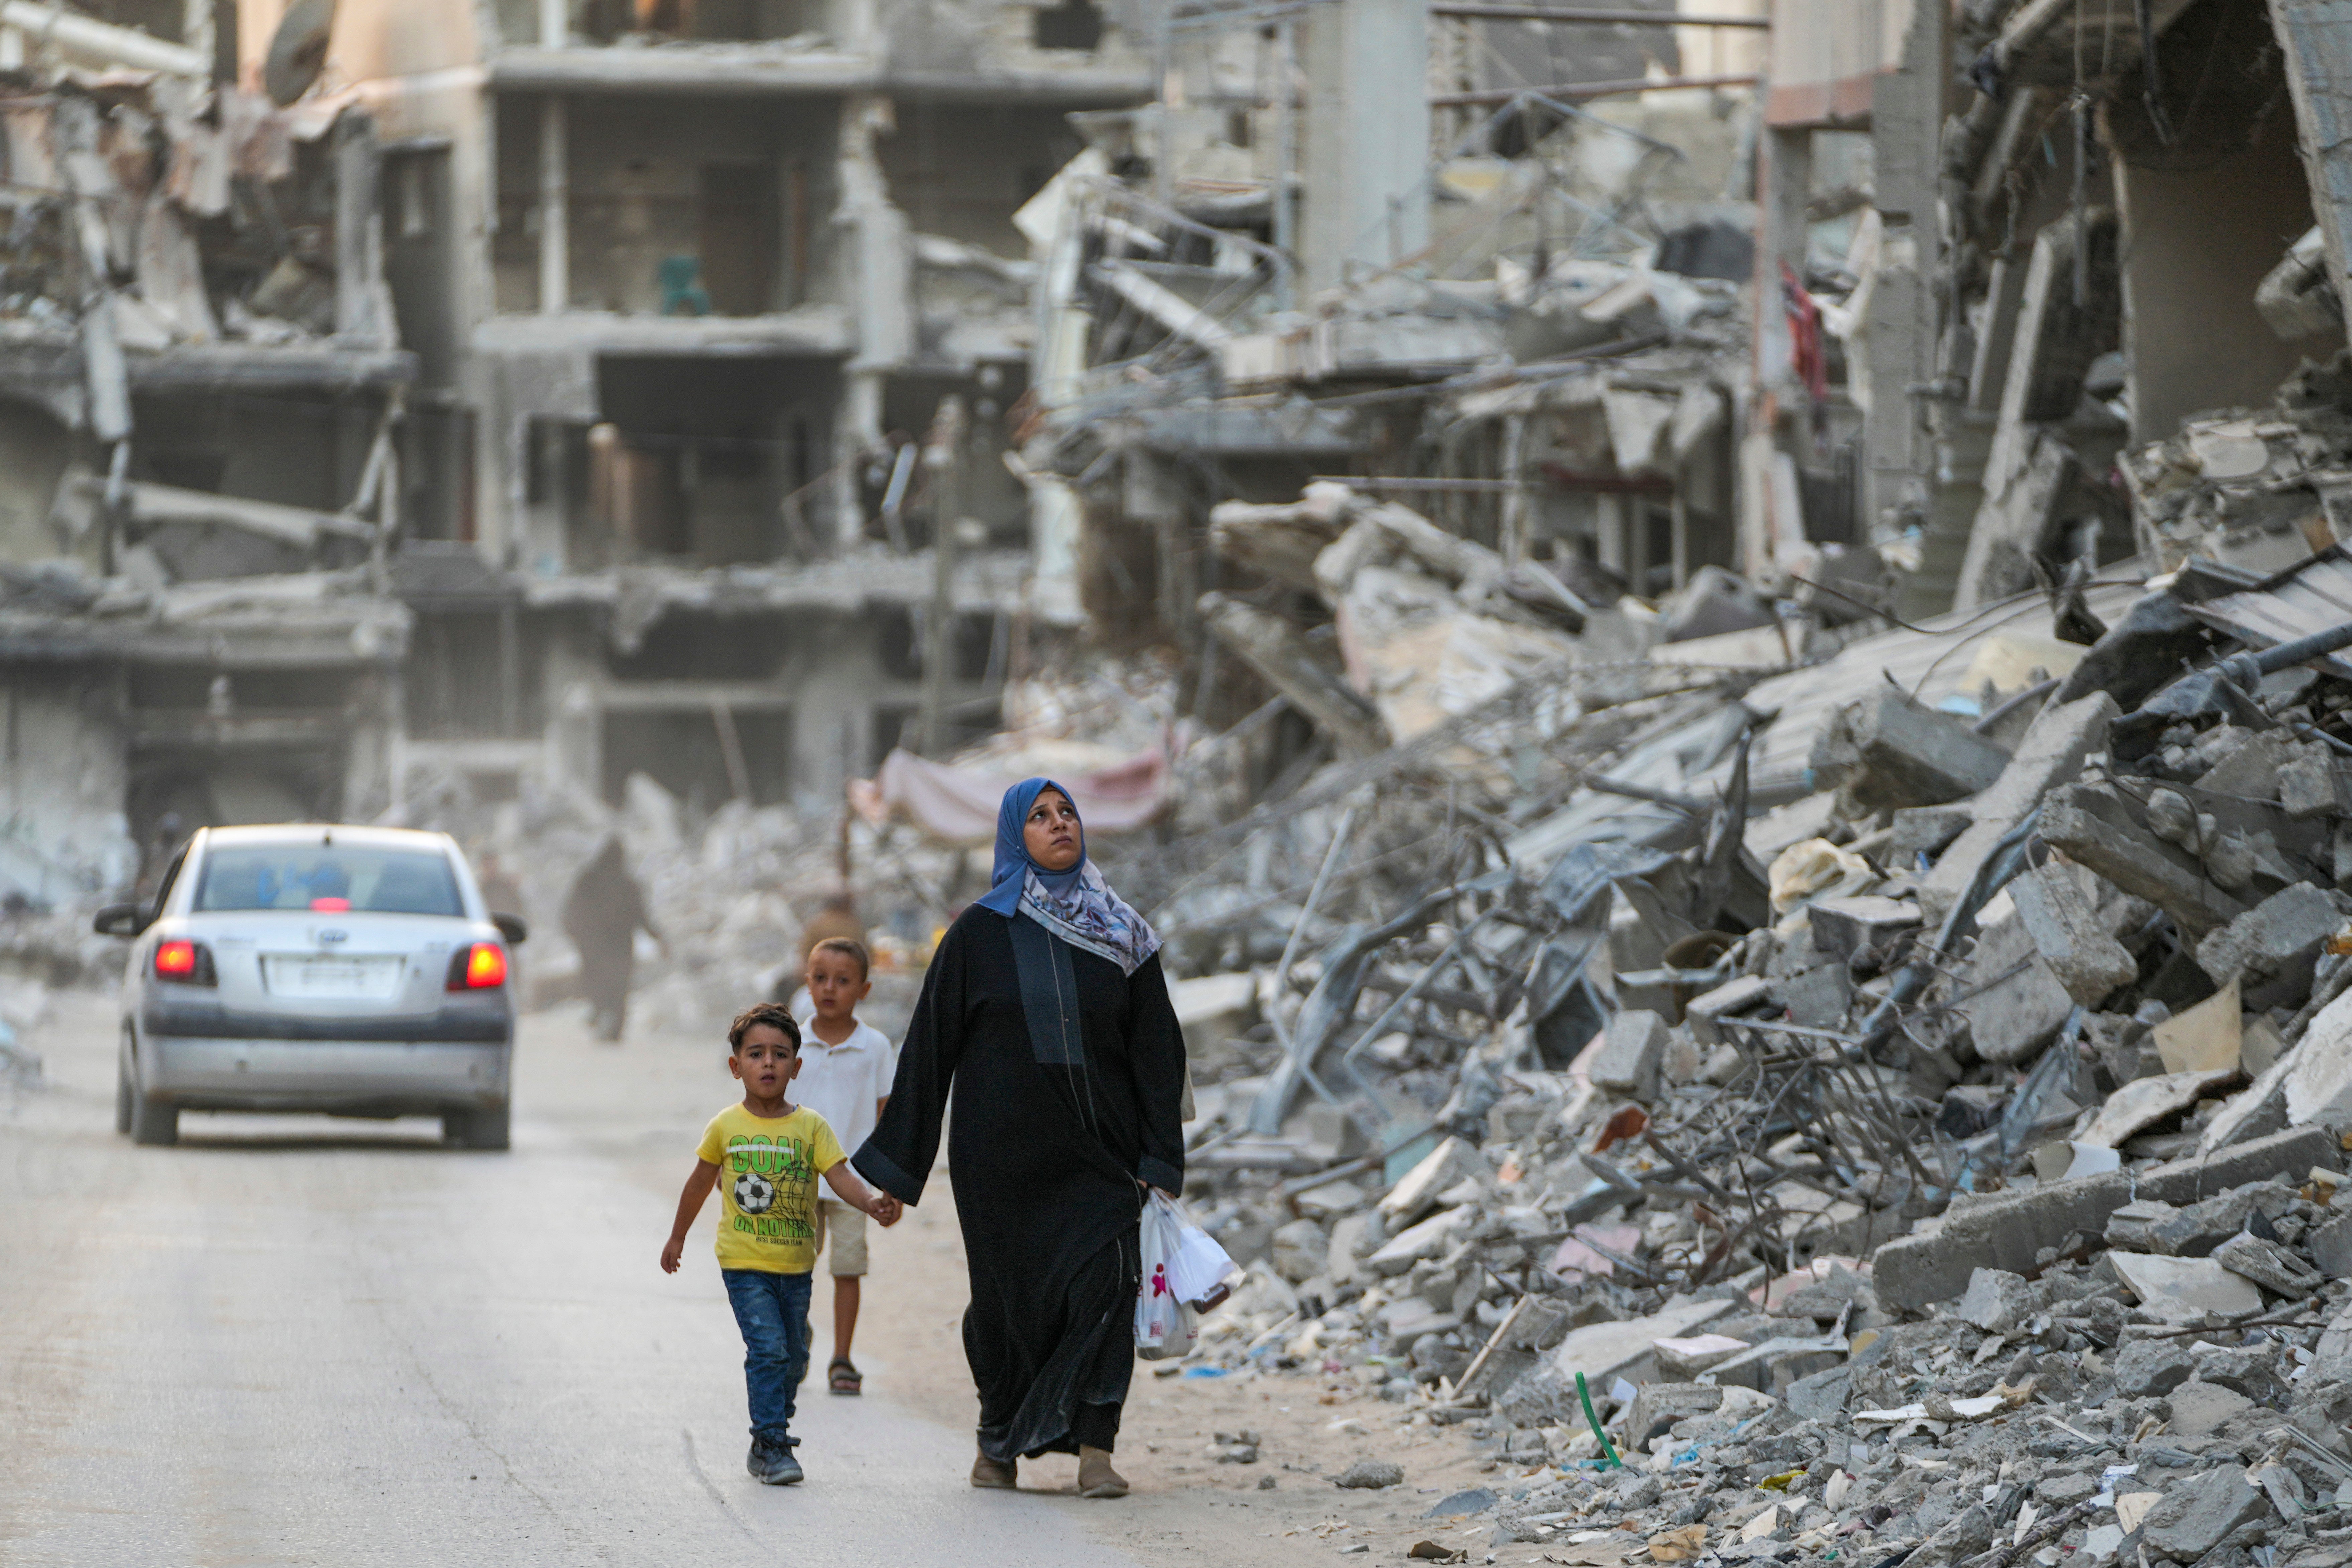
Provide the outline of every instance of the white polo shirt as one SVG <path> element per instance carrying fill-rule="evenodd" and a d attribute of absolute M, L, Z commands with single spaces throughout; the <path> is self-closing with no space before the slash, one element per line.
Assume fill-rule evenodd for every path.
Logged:
<path fill-rule="evenodd" d="M 860 1021 L 848 1039 L 835 1047 L 818 1039 L 810 1025 L 803 1025 L 802 1068 L 789 1092 L 794 1101 L 814 1110 L 827 1121 L 844 1152 L 853 1155 L 876 1129 L 877 1100 L 890 1094 L 898 1051 L 886 1035 Z"/>

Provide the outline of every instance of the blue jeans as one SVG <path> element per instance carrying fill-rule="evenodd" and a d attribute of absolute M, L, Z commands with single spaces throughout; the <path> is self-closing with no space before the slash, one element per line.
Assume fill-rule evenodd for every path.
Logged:
<path fill-rule="evenodd" d="M 732 1307 L 746 1346 L 745 1370 L 752 1435 L 783 1442 L 794 1410 L 796 1391 L 808 1368 L 810 1335 L 808 1319 L 813 1274 L 721 1269 Z"/>

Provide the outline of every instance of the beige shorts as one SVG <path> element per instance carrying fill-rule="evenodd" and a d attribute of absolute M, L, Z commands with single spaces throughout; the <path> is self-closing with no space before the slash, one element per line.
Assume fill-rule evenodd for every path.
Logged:
<path fill-rule="evenodd" d="M 868 1272 L 867 1231 L 868 1217 L 863 1211 L 827 1197 L 817 1204 L 816 1246 L 828 1253 L 829 1272 L 835 1277 L 860 1277 Z"/>

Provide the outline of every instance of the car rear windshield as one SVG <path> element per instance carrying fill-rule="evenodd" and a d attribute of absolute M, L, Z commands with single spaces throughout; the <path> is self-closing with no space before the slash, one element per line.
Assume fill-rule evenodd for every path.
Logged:
<path fill-rule="evenodd" d="M 192 908 L 198 911 L 278 910 L 458 916 L 464 912 L 448 858 L 434 851 L 310 845 L 223 847 L 207 853 Z"/>

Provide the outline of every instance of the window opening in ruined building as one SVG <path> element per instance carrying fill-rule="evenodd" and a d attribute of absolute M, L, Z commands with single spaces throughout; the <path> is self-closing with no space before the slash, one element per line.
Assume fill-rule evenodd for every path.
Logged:
<path fill-rule="evenodd" d="M 787 798 L 792 763 L 791 709 L 786 705 L 757 706 L 741 702 L 705 702 L 688 707 L 653 710 L 606 710 L 603 722 L 602 794 L 608 804 L 621 805 L 629 775 L 642 773 L 679 799 L 691 817 L 705 815 L 736 797 L 747 784 L 754 805 L 778 805 Z"/>
<path fill-rule="evenodd" d="M 142 31 L 159 39 L 175 44 L 183 41 L 186 8 L 183 0 L 78 0 L 74 8 L 101 21 Z M 219 6 L 216 11 L 234 11 L 235 6 Z"/>
<path fill-rule="evenodd" d="M 1098 47 L 1103 29 L 1103 14 L 1087 0 L 1069 0 L 1064 5 L 1035 11 L 1033 39 L 1037 48 L 1092 51 Z"/>
<path fill-rule="evenodd" d="M 698 214 L 701 274 L 711 311 L 730 316 L 760 314 L 771 310 L 780 272 L 777 241 L 778 178 L 771 164 L 710 163 L 699 168 Z"/>
<path fill-rule="evenodd" d="M 715 616 L 672 613 L 648 627 L 632 649 L 611 648 L 606 666 L 614 677 L 633 680 L 677 680 L 683 679 L 764 681 L 777 679 L 796 642 L 814 649 L 823 639 L 812 634 L 807 620 L 774 616 Z"/>
<path fill-rule="evenodd" d="M 536 733 L 541 726 L 536 650 L 499 609 L 419 615 L 413 633 L 404 687 L 409 732 L 418 740 L 520 738 Z"/>

